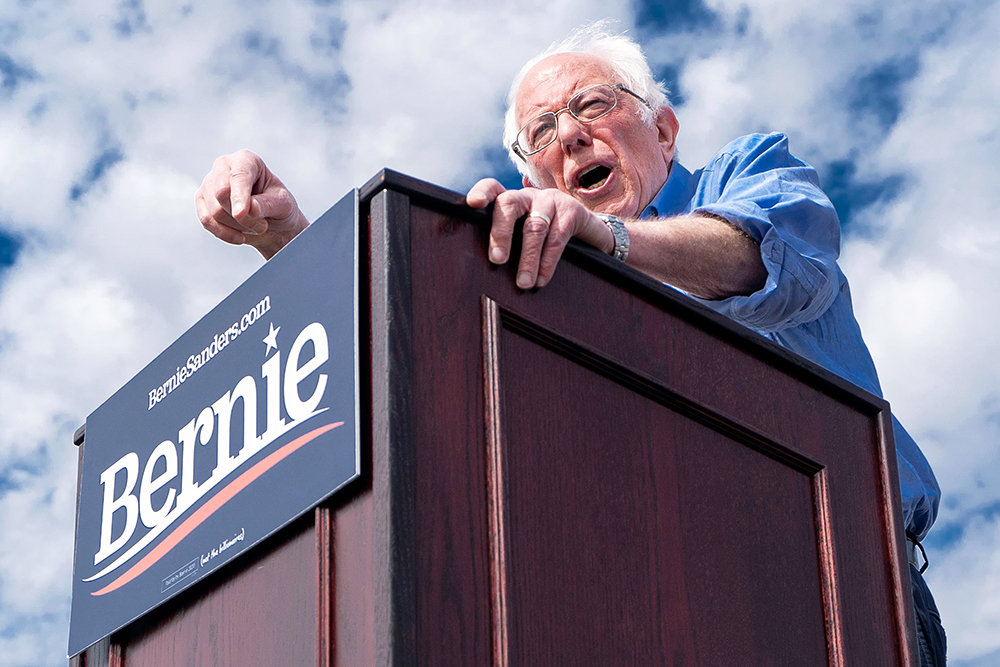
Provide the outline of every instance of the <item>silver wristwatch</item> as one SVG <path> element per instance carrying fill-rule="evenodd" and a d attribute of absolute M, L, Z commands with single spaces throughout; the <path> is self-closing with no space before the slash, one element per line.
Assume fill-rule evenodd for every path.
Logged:
<path fill-rule="evenodd" d="M 629 234 L 624 222 L 621 218 L 610 214 L 599 213 L 595 213 L 596 216 L 603 220 L 613 234 L 614 240 L 614 248 L 611 254 L 615 258 L 623 262 L 626 261 L 629 251 Z"/>

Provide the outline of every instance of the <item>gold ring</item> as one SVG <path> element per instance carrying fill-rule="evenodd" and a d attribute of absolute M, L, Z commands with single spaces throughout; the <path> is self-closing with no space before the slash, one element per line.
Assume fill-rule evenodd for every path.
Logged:
<path fill-rule="evenodd" d="M 547 215 L 543 213 L 536 211 L 531 211 L 526 218 L 537 218 L 545 222 L 547 226 L 551 226 L 551 218 Z"/>

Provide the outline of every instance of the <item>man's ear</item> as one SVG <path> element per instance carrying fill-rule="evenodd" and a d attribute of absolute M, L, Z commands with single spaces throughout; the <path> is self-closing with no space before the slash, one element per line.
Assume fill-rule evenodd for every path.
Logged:
<path fill-rule="evenodd" d="M 672 108 L 668 107 L 663 107 L 657 113 L 655 122 L 658 132 L 658 140 L 665 159 L 668 163 L 672 160 L 675 149 L 676 138 L 679 130 L 679 122 Z"/>

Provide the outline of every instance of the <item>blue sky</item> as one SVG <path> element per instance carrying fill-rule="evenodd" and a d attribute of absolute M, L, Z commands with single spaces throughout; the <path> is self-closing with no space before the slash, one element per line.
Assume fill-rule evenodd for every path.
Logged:
<path fill-rule="evenodd" d="M 312 218 L 385 165 L 461 191 L 486 174 L 513 185 L 519 180 L 498 143 L 507 84 L 522 63 L 579 24 L 613 17 L 641 41 L 655 70 L 669 85 L 681 125 L 678 140 L 683 163 L 698 168 L 729 140 L 752 131 L 783 131 L 795 153 L 816 167 L 844 222 L 842 265 L 851 281 L 855 308 L 893 409 L 924 449 L 946 493 L 939 520 L 927 541 L 932 564 L 928 576 L 949 630 L 951 665 L 970 667 L 1000 664 L 1000 359 L 997 353 L 1000 181 L 1000 46 L 1000 4 L 982 0 L 720 0 L 610 4 L 596 0 L 494 3 L 483 0 L 352 0 L 276 3 L 223 0 L 186 4 L 132 0 L 4 1 L 0 8 L 0 339 L 0 665 L 64 665 L 69 598 L 76 456 L 70 435 L 98 405 L 260 264 L 254 251 L 218 244 L 203 231 L 194 216 L 193 193 L 215 157 L 247 146 L 263 155 Z"/>
<path fill-rule="evenodd" d="M 21 246 L 21 244 L 16 237 L 4 234 L 0 234 L 0 271 L 14 263 Z"/>

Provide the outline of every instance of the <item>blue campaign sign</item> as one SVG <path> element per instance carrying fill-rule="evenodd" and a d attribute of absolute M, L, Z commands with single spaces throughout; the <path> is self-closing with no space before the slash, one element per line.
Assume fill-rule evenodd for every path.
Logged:
<path fill-rule="evenodd" d="M 359 474 L 358 201 L 356 190 L 323 215 L 88 417 L 81 476 L 68 654 L 75 655 L 192 585 L 310 509 Z"/>

